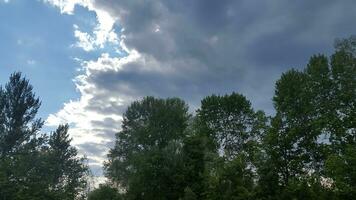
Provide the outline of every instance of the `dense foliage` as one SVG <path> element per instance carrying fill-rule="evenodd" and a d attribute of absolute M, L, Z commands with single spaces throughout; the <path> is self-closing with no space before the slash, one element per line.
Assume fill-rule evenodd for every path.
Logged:
<path fill-rule="evenodd" d="M 88 200 L 122 200 L 122 198 L 117 189 L 114 188 L 109 186 L 110 185 L 104 185 L 100 184 L 98 188 L 90 192 L 88 196 Z"/>

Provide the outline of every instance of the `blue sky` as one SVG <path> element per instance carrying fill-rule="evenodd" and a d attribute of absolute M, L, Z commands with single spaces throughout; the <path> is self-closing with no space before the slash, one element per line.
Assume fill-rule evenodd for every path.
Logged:
<path fill-rule="evenodd" d="M 190 106 L 192 111 L 199 107 L 200 101 L 203 97 L 212 94 L 223 94 L 235 91 L 242 93 L 250 99 L 255 109 L 261 109 L 273 115 L 272 99 L 275 82 L 282 73 L 291 68 L 303 69 L 310 56 L 317 53 L 332 54 L 334 39 L 348 37 L 356 33 L 356 1 L 352 0 L 337 1 L 332 0 L 296 1 L 223 0 L 219 1 L 209 0 L 159 0 L 151 1 L 129 0 L 13 0 L 6 1 L 0 0 L 0 84 L 5 83 L 12 72 L 21 71 L 33 83 L 36 93 L 42 98 L 42 106 L 39 116 L 46 120 L 46 131 L 62 123 L 69 123 L 71 127 L 70 132 L 74 144 L 82 154 L 86 154 L 95 175 L 102 176 L 101 167 L 108 149 L 113 145 L 115 133 L 119 131 L 123 113 L 126 107 L 133 101 L 148 95 L 167 97 L 177 96 L 183 98 Z"/>
<path fill-rule="evenodd" d="M 76 61 L 76 58 L 87 60 L 99 57 L 102 52 L 112 52 L 112 48 L 108 46 L 97 51 L 87 52 L 82 49 L 77 47 L 73 47 L 77 40 L 73 33 L 73 25 L 76 24 L 84 31 L 91 31 L 95 26 L 97 22 L 95 12 L 89 10 L 80 6 L 76 6 L 74 15 L 61 14 L 58 9 L 48 4 L 35 0 L 14 0 L 8 3 L 0 2 L 0 33 L 1 43 L 0 52 L 2 59 L 0 59 L 0 82 L 5 83 L 11 73 L 18 71 L 22 72 L 31 82 L 34 87 L 37 94 L 42 100 L 43 104 L 40 111 L 39 116 L 46 119 L 50 113 L 54 113 L 62 108 L 64 102 L 77 99 L 80 97 L 73 82 L 74 77 L 79 74 L 80 62 Z"/>
<path fill-rule="evenodd" d="M 69 47 L 75 42 L 75 38 L 72 32 L 73 27 L 73 23 L 85 24 L 89 23 L 82 19 L 81 15 L 61 15 L 57 9 L 38 1 L 15 0 L 9 3 L 0 3 L 0 33 L 1 43 L 0 52 L 2 59 L 0 59 L 0 82 L 5 83 L 12 72 L 17 71 L 21 71 L 25 76 L 31 80 L 37 94 L 41 97 L 43 104 L 39 114 L 42 118 L 46 118 L 50 113 L 54 113 L 62 107 L 64 102 L 74 99 L 79 97 L 72 80 L 77 73 L 78 63 L 72 58 L 88 56 L 81 49 Z M 81 12 L 82 14 L 95 22 L 95 15 L 89 14 L 85 12 Z"/>
<path fill-rule="evenodd" d="M 15 0 L 8 3 L 0 2 L 0 36 L 1 40 L 0 53 L 1 57 L 0 62 L 0 83 L 3 84 L 7 81 L 10 74 L 16 71 L 22 72 L 30 81 L 33 86 L 36 93 L 42 99 L 42 106 L 37 116 L 46 119 L 50 113 L 55 113 L 62 108 L 64 103 L 73 100 L 80 98 L 80 94 L 76 89 L 73 79 L 79 74 L 80 64 L 75 58 L 86 60 L 100 56 L 101 51 L 87 52 L 80 48 L 72 46 L 76 43 L 76 39 L 73 33 L 73 25 L 77 24 L 82 30 L 87 31 L 91 30 L 97 24 L 95 12 L 90 12 L 85 8 L 77 6 L 75 11 L 75 15 L 62 15 L 57 8 L 39 1 L 31 0 Z M 47 126 L 44 130 L 51 130 Z"/>

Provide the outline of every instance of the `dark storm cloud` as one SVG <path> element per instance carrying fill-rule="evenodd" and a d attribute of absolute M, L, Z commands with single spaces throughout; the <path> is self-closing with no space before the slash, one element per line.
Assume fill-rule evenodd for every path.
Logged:
<path fill-rule="evenodd" d="M 132 99 L 137 99 L 143 96 L 148 95 L 163 97 L 180 97 L 186 100 L 190 103 L 194 103 L 199 102 L 201 98 L 203 98 L 202 94 L 220 93 L 231 92 L 238 86 L 234 84 L 237 79 L 241 81 L 244 79 L 243 74 L 247 75 L 244 69 L 236 69 L 232 72 L 226 71 L 211 73 L 207 70 L 199 72 L 195 72 L 189 68 L 176 72 L 166 74 L 166 73 L 154 71 L 144 71 L 134 70 L 144 63 L 138 62 L 125 66 L 124 70 L 115 72 L 113 71 L 108 71 L 98 72 L 89 77 L 87 80 L 96 84 L 97 89 L 104 93 L 105 95 L 96 96 L 92 101 L 97 102 L 105 101 L 110 94 L 114 91 L 121 97 L 129 96 Z M 119 106 L 110 106 L 107 102 L 104 106 L 109 106 L 107 111 L 113 114 L 120 110 L 122 114 L 128 105 L 126 104 Z M 93 105 L 97 105 L 96 110 L 100 109 L 101 103 L 91 104 Z M 146 65 L 147 68 L 155 67 Z M 180 66 L 174 65 L 176 67 Z"/>
<path fill-rule="evenodd" d="M 125 65 L 122 70 L 114 72 L 108 71 L 95 73 L 89 79 L 100 88 L 136 98 L 147 95 L 163 96 L 179 96 L 196 106 L 201 98 L 212 93 L 224 93 L 234 91 L 245 93 L 253 102 L 257 108 L 271 110 L 271 98 L 273 94 L 274 82 L 281 73 L 292 67 L 300 68 L 304 66 L 312 54 L 321 53 L 331 53 L 334 39 L 340 37 L 346 37 L 356 32 L 356 27 L 354 21 L 356 17 L 356 1 L 345 1 L 320 0 L 314 1 L 286 1 L 282 0 L 268 1 L 246 0 L 242 1 L 228 0 L 184 0 L 178 1 L 172 0 L 150 1 L 128 0 L 98 0 L 96 6 L 107 11 L 112 15 L 118 18 L 118 22 L 123 28 L 124 41 L 127 47 L 136 50 L 146 58 L 146 62 L 133 62 Z M 149 70 L 156 67 L 161 70 Z M 173 73 L 164 73 L 168 69 Z M 154 59 L 153 63 L 147 62 Z"/>

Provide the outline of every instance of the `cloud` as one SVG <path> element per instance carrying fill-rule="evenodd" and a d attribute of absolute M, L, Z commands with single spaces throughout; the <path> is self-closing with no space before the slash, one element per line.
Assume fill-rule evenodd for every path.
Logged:
<path fill-rule="evenodd" d="M 54 6 L 59 8 L 61 13 L 69 14 L 73 14 L 76 5 L 77 5 L 89 8 L 89 7 L 92 8 L 92 1 L 90 0 L 42 0 L 43 2 L 48 3 Z"/>
<path fill-rule="evenodd" d="M 273 113 L 272 102 L 274 83 L 281 73 L 292 67 L 300 68 L 304 66 L 311 55 L 317 53 L 331 52 L 333 40 L 337 37 L 345 37 L 356 32 L 354 24 L 356 1 L 335 1 L 327 0 L 286 2 L 282 0 L 276 0 L 272 2 L 264 2 L 256 0 L 198 0 L 194 1 L 188 0 L 164 0 L 148 1 L 132 0 L 60 1 L 51 0 L 52 4 L 60 8 L 62 13 L 75 14 L 75 5 L 81 5 L 96 13 L 98 24 L 91 33 L 82 32 L 78 26 L 74 26 L 74 33 L 78 40 L 75 45 L 87 51 L 105 50 L 107 45 L 114 45 L 117 51 L 121 51 L 120 56 L 109 51 L 91 60 L 81 60 L 82 74 L 74 79 L 81 97 L 77 100 L 66 103 L 62 110 L 49 116 L 46 125 L 56 125 L 60 123 L 68 123 L 72 125 L 71 133 L 75 143 L 82 152 L 86 152 L 92 160 L 92 164 L 100 165 L 105 151 L 113 144 L 114 135 L 120 128 L 123 113 L 130 102 L 147 95 L 166 97 L 178 96 L 187 101 L 193 109 L 197 108 L 202 98 L 213 93 L 223 94 L 235 91 L 245 94 L 252 102 L 255 109 L 263 109 L 269 113 Z M 123 28 L 119 31 L 114 29 L 115 23 Z"/>
<path fill-rule="evenodd" d="M 93 31 L 93 33 L 82 32 L 78 26 L 79 25 L 74 25 L 74 35 L 78 40 L 78 42 L 74 46 L 82 48 L 86 51 L 92 51 L 97 49 L 98 48 L 104 48 L 105 44 L 108 43 L 119 46 L 119 39 L 114 29 L 113 30 L 115 20 L 112 18 L 105 12 L 99 10 L 95 10 L 95 11 L 97 15 L 98 24 L 97 25 Z"/>
<path fill-rule="evenodd" d="M 66 14 L 70 14 L 70 15 L 74 14 L 76 6 L 81 6 L 88 9 L 88 11 L 95 12 L 97 20 L 97 24 L 94 29 L 91 33 L 81 31 L 79 25 L 73 25 L 74 29 L 74 35 L 79 41 L 73 46 L 79 47 L 87 51 L 92 51 L 98 48 L 104 48 L 105 43 L 110 43 L 115 45 L 119 45 L 119 39 L 116 33 L 115 34 L 114 26 L 116 19 L 109 14 L 109 13 L 104 10 L 94 7 L 92 0 L 42 0 L 46 3 L 48 3 L 60 9 L 61 13 Z"/>

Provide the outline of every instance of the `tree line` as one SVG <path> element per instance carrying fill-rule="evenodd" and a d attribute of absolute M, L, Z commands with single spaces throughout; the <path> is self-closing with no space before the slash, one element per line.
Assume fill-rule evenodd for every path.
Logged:
<path fill-rule="evenodd" d="M 276 83 L 273 101 L 275 112 L 271 117 L 260 110 L 255 110 L 249 100 L 241 94 L 213 95 L 205 97 L 194 114 L 190 113 L 187 103 L 179 98 L 162 98 L 147 97 L 131 103 L 124 114 L 121 129 L 116 135 L 115 146 L 111 148 L 104 166 L 105 175 L 109 180 L 91 192 L 87 192 L 88 174 L 88 167 L 85 163 L 85 158 L 78 157 L 76 149 L 69 144 L 68 125 L 62 125 L 55 131 L 50 134 L 41 134 L 42 120 L 35 117 L 41 102 L 35 95 L 29 82 L 18 73 L 11 74 L 10 81 L 0 90 L 0 199 L 95 199 L 137 200 L 141 199 L 164 200 L 189 200 L 200 199 L 215 200 L 245 199 L 249 200 L 290 199 L 356 199 L 356 36 L 336 41 L 335 52 L 329 57 L 320 54 L 312 56 L 304 70 L 292 69 L 282 74 Z"/>

